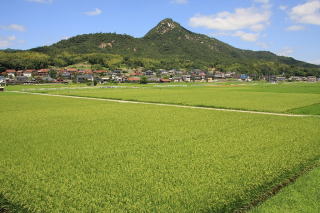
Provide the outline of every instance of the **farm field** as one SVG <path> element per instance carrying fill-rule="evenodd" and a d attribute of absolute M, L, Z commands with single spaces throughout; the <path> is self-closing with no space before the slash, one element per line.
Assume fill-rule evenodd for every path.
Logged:
<path fill-rule="evenodd" d="M 280 84 L 276 85 L 270 84 L 264 84 L 252 84 L 234 85 L 220 84 L 186 85 L 179 87 L 160 85 L 156 85 L 152 87 L 109 88 L 85 89 L 71 89 L 45 90 L 41 91 L 37 90 L 33 92 L 38 92 L 54 94 L 102 98 L 162 103 L 176 104 L 198 106 L 222 108 L 247 110 L 273 112 L 304 114 L 320 115 L 320 84 L 302 83 Z"/>
<path fill-rule="evenodd" d="M 320 117 L 288 117 L 230 112 L 222 112 L 160 106 L 115 103 L 106 101 L 88 100 L 9 93 L 0 93 L 1 119 L 6 122 L 0 122 L 0 138 L 5 139 L 0 141 L 0 199 L 8 208 L 26 210 L 34 212 L 81 212 L 85 211 L 130 212 L 152 211 L 165 212 L 189 212 L 210 211 L 230 212 L 251 203 L 276 186 L 305 168 L 318 162 L 320 155 Z M 117 96 L 121 95 L 120 90 L 129 98 L 132 91 L 147 91 L 146 98 L 152 97 L 149 91 L 157 91 L 162 101 L 171 90 L 179 92 L 181 88 L 159 89 L 155 88 L 145 89 L 101 89 L 81 90 L 82 94 L 72 94 L 78 90 L 60 90 L 49 92 L 75 95 L 94 96 L 112 91 Z M 295 103 L 288 101 L 281 107 L 274 106 L 276 102 L 268 105 L 268 110 L 288 110 Z M 185 88 L 196 91 L 195 96 L 205 91 L 213 92 L 215 88 L 196 88 Z M 319 94 L 311 93 L 302 101 L 308 105 Z M 265 93 L 249 91 L 250 94 Z M 261 105 L 253 103 L 256 109 Z"/>
<path fill-rule="evenodd" d="M 70 88 L 87 87 L 87 85 L 86 84 L 82 84 L 78 83 L 80 84 L 40 84 L 22 85 L 12 85 L 6 86 L 6 90 L 9 91 L 14 91 L 29 90 L 34 90 L 51 89 L 57 89 Z"/>
<path fill-rule="evenodd" d="M 320 193 L 319 189 L 320 185 L 319 181 L 320 179 L 320 169 L 319 167 L 305 175 L 301 177 L 294 183 L 283 189 L 280 193 L 268 200 L 260 206 L 253 210 L 252 213 L 262 213 L 299 212 L 320 212 Z"/>

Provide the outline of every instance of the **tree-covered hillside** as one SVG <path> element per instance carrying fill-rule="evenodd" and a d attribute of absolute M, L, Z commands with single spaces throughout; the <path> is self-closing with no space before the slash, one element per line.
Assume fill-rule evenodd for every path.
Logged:
<path fill-rule="evenodd" d="M 257 73 L 262 74 L 268 72 L 279 74 L 283 73 L 299 75 L 320 75 L 320 66 L 298 61 L 289 57 L 278 56 L 270 52 L 264 51 L 256 51 L 244 50 L 233 47 L 216 39 L 200 34 L 194 33 L 184 28 L 179 24 L 170 19 L 165 19 L 152 29 L 143 38 L 137 38 L 127 35 L 121 35 L 113 33 L 100 33 L 79 35 L 52 45 L 31 49 L 31 51 L 48 55 L 50 59 L 47 65 L 60 66 L 64 66 L 85 61 L 108 68 L 127 67 L 131 68 L 141 66 L 152 69 L 163 68 L 190 69 L 195 68 L 206 69 L 214 67 L 224 71 L 233 71 L 247 73 Z M 14 68 L 12 64 L 3 64 L 0 53 L 0 66 Z M 15 54 L 11 52 L 5 54 Z M 116 59 L 117 63 L 113 63 Z"/>

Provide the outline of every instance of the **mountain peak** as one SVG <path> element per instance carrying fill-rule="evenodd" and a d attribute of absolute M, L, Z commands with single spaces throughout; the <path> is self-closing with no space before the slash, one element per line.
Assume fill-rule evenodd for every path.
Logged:
<path fill-rule="evenodd" d="M 170 18 L 166 18 L 162 20 L 162 22 L 161 20 L 159 24 L 174 25 L 180 25 L 172 19 Z"/>
<path fill-rule="evenodd" d="M 155 27 L 146 34 L 147 37 L 149 37 L 153 35 L 163 35 L 173 31 L 188 31 L 181 26 L 181 25 L 170 18 L 165 18 L 167 19 L 164 19 Z"/>

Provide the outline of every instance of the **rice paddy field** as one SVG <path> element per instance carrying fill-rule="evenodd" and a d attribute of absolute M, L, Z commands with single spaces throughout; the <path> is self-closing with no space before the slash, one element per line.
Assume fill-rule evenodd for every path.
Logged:
<path fill-rule="evenodd" d="M 248 110 L 295 113 L 291 111 L 311 108 L 303 113 L 316 116 L 295 117 L 206 110 L 102 101 L 6 92 L 0 94 L 0 139 L 0 208 L 9 212 L 228 212 L 249 210 L 254 203 L 258 203 L 273 189 L 305 169 L 319 165 L 320 153 L 320 119 L 317 115 L 320 93 L 318 84 L 298 84 L 270 85 L 217 86 L 154 87 L 78 89 L 58 88 L 54 90 L 33 90 L 29 86 L 27 91 L 89 97 L 96 97 L 203 106 L 230 108 L 239 108 Z M 271 206 L 279 205 L 275 201 Z"/>
<path fill-rule="evenodd" d="M 269 84 L 232 84 L 213 84 L 193 85 L 191 84 L 167 86 L 163 85 L 158 85 L 146 87 L 137 86 L 125 87 L 112 87 L 72 89 L 65 88 L 52 90 L 27 90 L 33 92 L 88 97 L 104 98 L 148 102 L 187 105 L 209 107 L 235 109 L 272 112 L 292 113 L 301 114 L 311 114 L 320 115 L 320 83 L 286 83 L 277 85 Z"/>
<path fill-rule="evenodd" d="M 320 166 L 312 171 L 298 179 L 296 182 L 280 191 L 280 193 L 275 196 L 256 208 L 251 212 L 255 213 L 290 212 L 320 212 L 320 190 L 319 192 L 320 184 Z"/>

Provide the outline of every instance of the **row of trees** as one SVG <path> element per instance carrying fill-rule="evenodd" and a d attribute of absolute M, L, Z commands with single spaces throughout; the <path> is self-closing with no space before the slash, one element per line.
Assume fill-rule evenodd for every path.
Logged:
<path fill-rule="evenodd" d="M 80 54 L 74 54 L 66 52 L 50 56 L 46 54 L 42 53 L 28 51 L 8 52 L 0 51 L 0 72 L 1 72 L 7 69 L 14 69 L 18 70 L 23 69 L 38 69 L 47 68 L 51 66 L 56 67 L 65 67 L 71 65 L 75 65 L 83 63 L 89 63 L 93 69 L 111 69 L 109 70 L 144 67 L 146 69 L 154 70 L 159 69 L 175 69 L 184 70 L 197 69 L 208 70 L 215 68 L 226 73 L 228 71 L 240 73 L 244 73 L 259 77 L 261 76 L 276 75 L 283 74 L 287 76 L 307 76 L 311 75 L 320 77 L 320 68 L 310 68 L 302 67 L 275 62 L 259 61 L 248 63 L 229 63 L 216 62 L 212 63 L 196 60 L 192 61 L 184 58 L 156 59 L 137 57 L 133 57 L 102 53 Z"/>

